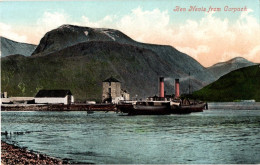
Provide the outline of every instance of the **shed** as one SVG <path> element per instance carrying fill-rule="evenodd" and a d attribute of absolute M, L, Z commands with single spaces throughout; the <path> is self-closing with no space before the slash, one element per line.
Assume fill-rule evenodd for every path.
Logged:
<path fill-rule="evenodd" d="M 35 103 L 38 104 L 66 104 L 64 105 L 70 104 L 74 102 L 74 98 L 70 90 L 41 90 L 36 94 L 35 99 Z"/>

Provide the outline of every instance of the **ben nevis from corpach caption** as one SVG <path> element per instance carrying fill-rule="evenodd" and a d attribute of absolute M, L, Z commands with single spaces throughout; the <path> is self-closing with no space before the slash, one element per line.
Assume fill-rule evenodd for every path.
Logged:
<path fill-rule="evenodd" d="M 222 8 L 216 7 L 211 7 L 213 6 L 207 7 L 209 8 L 203 7 L 191 6 L 188 8 L 178 6 L 174 6 L 176 7 L 172 10 L 175 12 L 187 12 L 185 11 L 192 12 L 218 12 L 222 11 L 229 12 L 238 12 L 247 11 L 247 7 L 246 6 L 242 7 L 232 7 L 226 6 Z"/>

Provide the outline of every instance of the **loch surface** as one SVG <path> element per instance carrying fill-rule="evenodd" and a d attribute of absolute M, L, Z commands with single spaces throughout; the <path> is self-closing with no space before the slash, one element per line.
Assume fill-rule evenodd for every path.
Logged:
<path fill-rule="evenodd" d="M 213 164 L 217 163 L 238 164 L 260 163 L 260 110 L 208 110 L 201 113 L 194 113 L 187 115 L 145 116 L 125 116 L 112 112 L 107 113 L 103 112 L 96 112 L 92 114 L 87 114 L 87 112 L 43 112 L 39 111 L 21 112 L 1 112 L 1 132 L 7 131 L 9 135 L 2 135 L 1 139 L 10 143 L 14 143 L 19 146 L 51 156 L 71 160 L 69 162 L 107 164 L 113 164 L 117 163 L 124 164 L 151 164 L 155 163 L 166 164 L 183 164 Z"/>

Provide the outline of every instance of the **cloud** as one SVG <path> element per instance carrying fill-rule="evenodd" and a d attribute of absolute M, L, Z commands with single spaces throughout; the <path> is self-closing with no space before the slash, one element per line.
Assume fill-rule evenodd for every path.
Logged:
<path fill-rule="evenodd" d="M 193 57 L 204 65 L 209 66 L 221 61 L 226 61 L 232 58 L 239 56 L 255 62 L 260 62 L 259 52 L 260 38 L 260 27 L 258 22 L 256 18 L 249 14 L 254 11 L 250 10 L 245 12 L 241 12 L 241 15 L 234 23 L 226 18 L 222 19 L 215 16 L 214 17 L 214 13 L 205 14 L 205 16 L 198 21 L 194 20 L 188 20 L 183 24 L 178 27 L 171 27 L 176 30 L 174 30 L 173 36 L 176 36 L 172 43 L 172 45 L 178 48 Z M 202 49 L 198 49 L 200 45 L 205 45 L 209 48 L 206 52 Z"/>
<path fill-rule="evenodd" d="M 111 28 L 115 21 L 116 21 L 117 17 L 118 16 L 112 15 L 108 15 L 106 16 L 102 19 L 95 22 L 90 21 L 90 19 L 88 17 L 84 16 L 81 17 L 82 20 L 80 20 L 82 21 L 78 23 L 79 25 L 91 27 L 96 28 Z"/>
<path fill-rule="evenodd" d="M 258 45 L 251 50 L 248 55 L 249 60 L 254 60 L 260 62 L 260 44 Z"/>
<path fill-rule="evenodd" d="M 37 33 L 38 33 L 42 36 L 47 32 L 56 28 L 64 24 L 68 24 L 70 19 L 70 18 L 67 14 L 59 12 L 44 12 L 42 17 L 38 19 L 36 25 L 36 29 Z"/>
<path fill-rule="evenodd" d="M 155 9 L 150 11 L 143 11 L 143 9 L 139 7 L 137 8 L 132 10 L 132 12 L 128 15 L 123 16 L 116 24 L 116 28 L 117 28 L 129 35 L 131 37 L 138 41 L 145 42 L 160 44 L 162 44 L 169 43 L 171 39 L 168 35 L 172 33 L 172 31 L 169 26 L 170 21 L 170 17 L 168 13 L 168 11 L 160 11 L 159 9 Z"/>
<path fill-rule="evenodd" d="M 206 67 L 222 61 L 226 61 L 235 57 L 240 56 L 255 62 L 260 62 L 260 25 L 256 18 L 251 15 L 252 10 L 250 9 L 241 13 L 240 17 L 236 20 L 230 20 L 227 18 L 218 18 L 215 13 L 205 13 L 204 17 L 203 17 L 198 20 L 188 19 L 181 23 L 177 24 L 170 19 L 170 15 L 167 10 L 163 11 L 159 9 L 145 10 L 140 7 L 137 7 L 127 14 L 121 17 L 114 15 L 109 15 L 105 16 L 99 20 L 94 21 L 83 15 L 77 22 L 64 12 L 44 12 L 33 27 L 25 27 L 18 30 L 7 24 L 0 23 L 0 34 L 17 41 L 23 42 L 28 41 L 37 44 L 43 35 L 47 32 L 64 24 L 72 24 L 100 28 L 111 28 L 120 30 L 135 40 L 148 43 L 170 45 L 187 54 L 194 58 Z"/>
<path fill-rule="evenodd" d="M 6 37 L 12 40 L 14 40 L 20 42 L 28 42 L 26 34 L 20 34 L 15 31 L 14 28 L 11 28 L 13 27 L 7 24 L 3 23 L 0 22 L 0 36 Z"/>
<path fill-rule="evenodd" d="M 44 12 L 42 16 L 37 21 L 34 25 L 21 25 L 15 26 L 15 27 L 9 24 L 3 23 L 0 22 L 0 35 L 19 42 L 26 42 L 34 44 L 38 44 L 43 35 L 49 31 L 54 29 L 61 25 L 69 23 L 73 23 L 72 22 L 69 16 L 63 12 L 64 13 L 58 12 Z"/>
<path fill-rule="evenodd" d="M 144 11 L 141 7 L 137 7 L 139 8 L 134 9 L 127 15 L 125 15 L 120 18 L 114 15 L 109 15 L 97 21 L 93 22 L 86 16 L 82 16 L 82 22 L 79 24 L 86 26 L 100 28 L 112 28 L 117 29 L 121 31 L 136 40 L 136 41 L 152 43 L 161 44 L 169 43 L 171 39 L 169 38 L 168 37 L 169 33 L 172 33 L 171 29 L 168 26 L 170 22 L 170 17 L 168 13 L 168 11 L 162 11 L 162 13 L 159 9 L 155 9 L 150 11 Z"/>
<path fill-rule="evenodd" d="M 179 51 L 187 53 L 189 55 L 195 59 L 198 59 L 198 55 L 203 54 L 201 53 L 208 54 L 210 52 L 210 48 L 208 46 L 204 45 L 200 45 L 195 48 L 187 47 L 176 47 Z"/>
<path fill-rule="evenodd" d="M 209 66 L 222 61 L 226 61 L 232 58 L 239 56 L 255 62 L 260 62 L 259 52 L 260 38 L 260 27 L 256 18 L 249 14 L 254 11 L 250 9 L 241 13 L 240 17 L 236 20 L 230 20 L 227 18 L 218 18 L 214 12 L 206 13 L 201 19 L 197 20 L 188 19 L 183 23 L 177 25 L 170 21 L 170 16 L 168 11 L 161 11 L 158 9 L 148 11 L 138 7 L 129 14 L 124 16 L 113 25 L 113 27 L 122 31 L 137 41 L 158 44 L 172 45 L 172 46 L 194 58 L 205 66 Z"/>

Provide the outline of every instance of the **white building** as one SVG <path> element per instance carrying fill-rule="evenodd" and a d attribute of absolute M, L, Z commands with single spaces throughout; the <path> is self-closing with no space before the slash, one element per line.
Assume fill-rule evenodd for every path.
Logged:
<path fill-rule="evenodd" d="M 34 103 L 34 97 L 11 97 L 7 98 L 1 98 L 1 104 L 30 104 Z"/>
<path fill-rule="evenodd" d="M 41 90 L 36 94 L 35 99 L 35 103 L 38 104 L 62 104 L 66 105 L 69 104 L 74 103 L 74 98 L 70 90 Z"/>
<path fill-rule="evenodd" d="M 121 96 L 122 96 L 124 100 L 130 100 L 130 94 L 125 90 L 121 89 Z"/>

